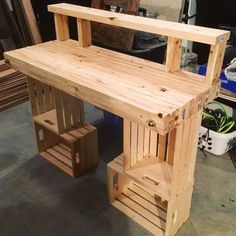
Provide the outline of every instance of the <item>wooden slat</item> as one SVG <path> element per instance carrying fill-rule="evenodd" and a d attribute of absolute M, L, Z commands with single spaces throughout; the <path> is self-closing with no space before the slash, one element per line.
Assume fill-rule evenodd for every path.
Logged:
<path fill-rule="evenodd" d="M 161 160 L 165 161 L 166 159 L 166 149 L 167 139 L 167 135 L 159 135 L 158 144 L 158 158 Z"/>
<path fill-rule="evenodd" d="M 129 168 L 130 168 L 131 164 L 131 122 L 129 120 L 125 119 L 124 119 L 123 123 L 124 131 L 124 139 L 123 143 L 124 147 L 124 157 L 125 155 L 124 162 L 124 168 L 125 170 Z"/>
<path fill-rule="evenodd" d="M 56 36 L 57 40 L 65 41 L 65 40 L 69 39 L 69 33 L 68 24 L 67 20 L 68 22 L 68 17 L 64 15 L 58 14 L 54 14 L 54 19 L 56 32 Z"/>
<path fill-rule="evenodd" d="M 70 106 L 71 108 L 71 96 L 63 92 L 61 92 L 61 99 L 62 107 L 65 123 L 64 122 L 65 126 L 65 130 L 70 130 L 72 128 L 71 111 Z"/>
<path fill-rule="evenodd" d="M 149 193 L 140 187 L 135 184 L 133 184 L 128 187 L 128 188 L 139 195 L 140 196 L 145 199 L 149 202 L 157 206 L 162 209 L 162 210 L 166 212 L 167 208 L 167 205 L 166 205 L 162 202 L 160 198 L 158 199 L 153 196 Z"/>
<path fill-rule="evenodd" d="M 29 96 L 31 105 L 32 113 L 33 117 L 34 116 L 38 114 L 40 113 L 38 112 L 37 108 L 35 95 L 34 82 L 33 84 L 33 79 L 32 79 L 28 77 L 27 81 L 28 87 Z"/>
<path fill-rule="evenodd" d="M 151 131 L 150 136 L 150 152 L 151 156 L 155 156 L 153 157 L 157 156 L 158 140 L 158 136 L 159 136 L 157 132 L 153 131 Z"/>
<path fill-rule="evenodd" d="M 82 47 L 87 47 L 91 45 L 92 44 L 91 33 L 91 25 L 90 21 L 89 21 L 82 19 L 77 19 L 78 36 L 79 40 L 79 45 Z"/>
<path fill-rule="evenodd" d="M 160 218 L 164 221 L 166 220 L 166 212 L 159 208 L 154 204 L 151 203 L 134 192 L 132 191 L 128 188 L 124 193 L 124 195 L 125 195 L 132 200 L 145 208 L 152 213 Z"/>
<path fill-rule="evenodd" d="M 58 152 L 56 148 L 54 149 L 55 148 L 50 148 L 46 150 L 47 152 L 48 153 L 53 156 L 55 157 L 53 158 L 55 158 L 62 162 L 71 168 L 72 168 L 72 161 L 65 156 L 59 152 Z"/>
<path fill-rule="evenodd" d="M 55 102 L 56 112 L 57 122 L 57 126 L 59 134 L 63 133 L 65 129 L 63 118 L 63 111 L 61 101 L 61 95 L 60 91 L 54 88 L 52 88 L 52 92 L 54 96 Z"/>
<path fill-rule="evenodd" d="M 68 174 L 72 176 L 73 176 L 73 174 L 72 169 L 64 164 L 60 161 L 58 160 L 53 156 L 45 151 L 44 151 L 40 153 L 41 156 L 49 161 L 53 164 L 60 168 L 61 169 Z"/>
<path fill-rule="evenodd" d="M 131 150 L 130 163 L 131 167 L 135 165 L 137 161 L 137 152 L 138 136 L 138 125 L 135 123 L 131 122 Z"/>
<path fill-rule="evenodd" d="M 45 112 L 45 108 L 43 99 L 42 84 L 42 83 L 37 80 L 34 80 L 35 89 L 36 93 L 37 102 L 38 110 L 39 114 L 40 114 Z"/>
<path fill-rule="evenodd" d="M 151 232 L 156 235 L 160 236 L 164 236 L 165 235 L 163 230 L 160 229 L 145 218 L 141 216 L 137 213 L 119 201 L 117 200 L 116 200 L 112 202 L 112 205 L 121 211 L 129 217 L 145 228 L 146 228 Z"/>
<path fill-rule="evenodd" d="M 138 144 L 137 149 L 137 161 L 143 160 L 142 159 L 144 156 L 144 127 L 140 125 L 138 127 L 138 142 L 137 146 Z"/>
<path fill-rule="evenodd" d="M 122 14 L 107 11 L 84 7 L 61 3 L 62 4 L 49 5 L 48 10 L 55 13 L 93 21 L 102 23 L 110 25 L 119 26 L 128 28 L 167 36 L 172 37 L 199 42 L 210 44 L 215 44 L 222 37 L 229 37 L 229 33 L 225 31 L 196 26 L 177 23 L 164 21 L 153 19 Z"/>
<path fill-rule="evenodd" d="M 128 198 L 123 194 L 120 195 L 115 198 L 134 211 L 142 216 L 156 226 L 157 226 L 161 229 L 165 229 L 165 222 L 158 217 L 157 217 L 149 211 L 144 208 L 132 200 Z"/>
<path fill-rule="evenodd" d="M 149 154 L 150 152 L 150 136 L 151 130 L 150 130 L 146 128 L 144 130 L 144 150 L 143 155 L 145 156 Z"/>

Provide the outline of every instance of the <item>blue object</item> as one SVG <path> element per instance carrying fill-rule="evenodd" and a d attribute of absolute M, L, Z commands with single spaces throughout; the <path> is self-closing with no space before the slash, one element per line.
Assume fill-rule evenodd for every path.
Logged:
<path fill-rule="evenodd" d="M 115 115 L 112 113 L 105 111 L 104 112 L 104 122 L 105 126 L 109 127 L 110 129 L 114 131 L 114 133 L 115 133 L 121 137 L 123 137 L 123 118 L 120 117 Z"/>
<path fill-rule="evenodd" d="M 224 71 L 222 71 L 220 77 L 221 83 L 221 87 L 232 92 L 236 92 L 236 82 L 228 80 L 227 79 L 224 73 Z M 202 75 L 206 75 L 207 65 L 208 64 L 203 64 L 205 65 L 200 66 L 199 70 L 199 74 Z"/>

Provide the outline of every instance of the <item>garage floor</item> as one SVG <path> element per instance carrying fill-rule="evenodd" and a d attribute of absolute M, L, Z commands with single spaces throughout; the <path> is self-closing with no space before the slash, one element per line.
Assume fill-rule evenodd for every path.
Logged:
<path fill-rule="evenodd" d="M 28 102 L 11 109 L 0 113 L 0 236 L 25 236 L 29 235 L 58 236 L 62 235 L 71 236 L 99 235 L 104 236 L 117 235 L 128 236 L 151 235 L 150 233 L 124 215 L 109 204 L 107 198 L 106 173 L 106 164 L 122 151 L 122 141 L 102 125 L 99 125 L 99 150 L 101 159 L 98 166 L 81 178 L 73 179 L 65 174 L 45 160 L 36 155 L 36 149 L 31 120 L 31 114 Z M 176 236 L 235 236 L 236 224 L 236 174 L 234 166 L 228 156 L 218 157 L 209 155 L 206 159 L 200 151 L 198 155 L 195 176 L 195 185 L 190 218 L 178 232 Z M 94 112 L 92 108 L 87 107 L 88 116 L 93 119 L 101 118 L 101 111 Z"/>

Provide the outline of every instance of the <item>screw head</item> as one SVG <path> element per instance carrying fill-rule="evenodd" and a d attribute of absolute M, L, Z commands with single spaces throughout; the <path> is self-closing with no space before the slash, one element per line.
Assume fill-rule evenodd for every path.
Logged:
<path fill-rule="evenodd" d="M 155 127 L 156 126 L 156 122 L 153 120 L 148 120 L 147 122 L 149 127 Z"/>

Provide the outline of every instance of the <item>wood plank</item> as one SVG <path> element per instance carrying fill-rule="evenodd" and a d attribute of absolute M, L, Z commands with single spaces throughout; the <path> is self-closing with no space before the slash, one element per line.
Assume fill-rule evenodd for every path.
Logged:
<path fill-rule="evenodd" d="M 177 38 L 169 37 L 168 38 L 167 51 L 166 68 L 168 72 L 175 72 L 180 70 L 181 61 L 182 51 L 182 40 Z"/>
<path fill-rule="evenodd" d="M 154 234 L 159 236 L 163 236 L 165 235 L 163 230 L 160 229 L 154 225 L 149 221 L 143 217 L 139 214 L 134 211 L 119 201 L 117 200 L 116 200 L 112 202 L 112 205 L 118 209 L 129 217 L 142 226 L 147 229 Z"/>
<path fill-rule="evenodd" d="M 123 141 L 124 157 L 124 168 L 125 170 L 130 168 L 131 166 L 131 122 L 129 120 L 125 119 L 123 121 L 123 130 L 124 134 Z"/>
<path fill-rule="evenodd" d="M 78 18 L 77 21 L 78 34 L 79 44 L 82 47 L 87 47 L 91 45 L 92 44 L 91 29 L 91 22 L 87 20 L 81 19 Z"/>
<path fill-rule="evenodd" d="M 68 174 L 72 176 L 73 176 L 73 172 L 71 168 L 64 164 L 60 161 L 58 160 L 53 156 L 45 151 L 44 151 L 40 153 L 40 157 L 41 156 L 46 159 L 53 164 L 61 169 Z"/>
<path fill-rule="evenodd" d="M 42 84 L 42 83 L 37 80 L 34 80 L 34 85 L 36 93 L 36 98 L 37 102 L 36 103 L 38 107 L 38 110 L 39 114 L 44 113 L 45 111 L 45 109 L 43 99 Z"/>
<path fill-rule="evenodd" d="M 128 28 L 152 33 L 157 34 L 166 35 L 164 36 L 179 38 L 192 41 L 210 44 L 215 44 L 221 37 L 229 39 L 229 32 L 208 28 L 203 27 L 170 22 L 147 18 L 135 16 L 116 13 L 107 11 L 84 7 L 61 3 L 62 4 L 49 5 L 48 10 L 55 13 L 93 21 L 111 25 L 119 26 Z"/>
<path fill-rule="evenodd" d="M 55 101 L 56 112 L 57 124 L 58 133 L 61 134 L 65 131 L 65 129 L 63 117 L 63 112 L 61 100 L 61 93 L 57 88 L 56 90 L 53 86 L 52 88 L 52 91 Z"/>
<path fill-rule="evenodd" d="M 127 206 L 134 211 L 142 216 L 156 226 L 157 226 L 161 229 L 165 229 L 165 222 L 158 217 L 157 217 L 148 210 L 147 210 L 138 204 L 134 201 L 129 198 L 124 194 L 120 194 L 122 195 L 119 195 L 115 198 L 118 200 L 122 203 Z"/>
<path fill-rule="evenodd" d="M 151 203 L 144 198 L 143 198 L 134 192 L 132 191 L 128 188 L 124 193 L 124 195 L 125 195 L 132 200 L 155 215 L 163 220 L 163 224 L 165 222 L 166 218 L 166 212 L 159 208 L 155 205 Z"/>
<path fill-rule="evenodd" d="M 54 14 L 54 20 L 55 24 L 56 36 L 57 40 L 59 40 L 64 41 L 69 39 L 69 35 L 68 22 L 68 17 L 64 15 L 58 14 Z"/>
<path fill-rule="evenodd" d="M 147 156 L 150 152 L 150 138 L 151 130 L 150 130 L 146 128 L 144 130 L 144 149 L 143 156 Z"/>
<path fill-rule="evenodd" d="M 158 140 L 158 136 L 159 136 L 157 132 L 153 131 L 151 131 L 150 136 L 150 153 L 152 157 L 156 157 L 157 156 Z"/>
<path fill-rule="evenodd" d="M 137 149 L 137 161 L 143 160 L 142 159 L 144 156 L 144 127 L 140 125 L 138 127 L 138 142 L 137 146 L 138 144 Z"/>
<path fill-rule="evenodd" d="M 138 125 L 136 123 L 132 122 L 131 123 L 131 148 L 130 165 L 131 167 L 135 165 L 137 161 L 137 151 L 138 135 Z"/>
<path fill-rule="evenodd" d="M 55 157 L 53 158 L 55 158 L 62 162 L 71 168 L 72 168 L 72 161 L 68 158 L 59 152 L 58 152 L 56 148 L 54 149 L 55 148 L 50 148 L 46 150 L 46 152 L 53 156 Z"/>
<path fill-rule="evenodd" d="M 158 144 L 158 158 L 161 160 L 165 161 L 166 159 L 166 153 L 167 149 L 166 151 L 167 139 L 167 135 L 159 135 Z"/>

